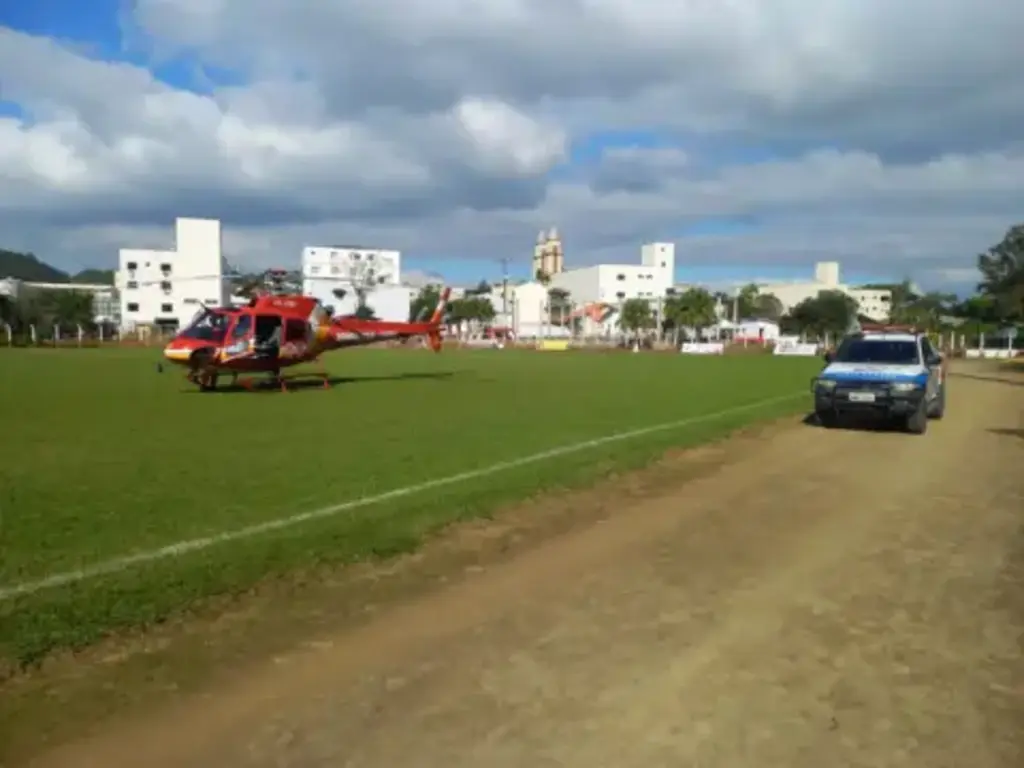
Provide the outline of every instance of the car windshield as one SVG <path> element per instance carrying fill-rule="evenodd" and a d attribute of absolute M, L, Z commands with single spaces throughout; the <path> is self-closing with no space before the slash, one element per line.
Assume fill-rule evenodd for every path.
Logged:
<path fill-rule="evenodd" d="M 851 338 L 844 341 L 840 346 L 834 358 L 834 362 L 845 363 L 868 363 L 914 365 L 919 363 L 917 347 L 916 342 L 907 340 L 883 340 L 855 339 Z"/>
<path fill-rule="evenodd" d="M 219 343 L 224 340 L 228 323 L 228 315 L 210 311 L 202 311 L 196 318 L 180 335 L 180 337 L 215 343 Z"/>

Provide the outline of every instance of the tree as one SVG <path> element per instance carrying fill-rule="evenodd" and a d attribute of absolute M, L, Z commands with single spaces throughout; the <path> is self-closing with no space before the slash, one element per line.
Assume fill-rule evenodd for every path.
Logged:
<path fill-rule="evenodd" d="M 998 320 L 996 301 L 991 296 L 971 296 L 951 308 L 950 313 L 954 316 L 964 320 L 985 324 L 995 324 Z"/>
<path fill-rule="evenodd" d="M 490 294 L 492 291 L 492 286 L 485 280 L 481 280 L 475 288 L 467 290 L 465 294 L 467 296 L 478 296 Z"/>
<path fill-rule="evenodd" d="M 737 305 L 737 314 L 739 319 L 750 318 L 754 317 L 757 313 L 757 302 L 759 295 L 759 287 L 755 284 L 751 283 L 744 286 L 738 293 L 735 298 Z"/>
<path fill-rule="evenodd" d="M 943 318 L 951 314 L 956 302 L 956 295 L 937 292 L 930 292 L 925 294 L 909 297 L 899 306 L 890 312 L 890 319 L 893 323 L 914 325 L 925 330 L 937 330 L 943 325 Z"/>
<path fill-rule="evenodd" d="M 71 277 L 71 283 L 88 284 L 100 284 L 113 286 L 115 282 L 115 270 L 85 269 Z"/>
<path fill-rule="evenodd" d="M 538 269 L 535 274 L 535 280 L 546 286 L 550 283 L 551 277 L 547 272 L 541 269 Z"/>
<path fill-rule="evenodd" d="M 978 256 L 978 267 L 982 278 L 977 288 L 983 296 L 990 297 L 993 301 L 999 321 L 1018 321 L 1024 319 L 1024 224 L 1018 224 L 1008 230 L 1002 241 Z"/>
<path fill-rule="evenodd" d="M 761 293 L 754 297 L 752 304 L 752 310 L 750 315 L 759 319 L 776 322 L 783 316 L 784 310 L 782 302 L 774 294 L 768 293 Z"/>
<path fill-rule="evenodd" d="M 637 334 L 642 330 L 654 327 L 655 322 L 650 304 L 646 299 L 635 298 L 624 301 L 621 307 L 619 324 L 623 329 Z"/>
<path fill-rule="evenodd" d="M 439 287 L 435 285 L 429 285 L 422 288 L 418 294 L 410 304 L 410 321 L 417 321 L 427 319 L 433 311 L 440 299 L 441 291 Z"/>
<path fill-rule="evenodd" d="M 855 300 L 842 291 L 822 291 L 816 296 L 805 300 L 796 305 L 788 314 L 783 317 L 780 324 L 785 332 L 822 336 L 827 335 L 838 335 L 848 332 L 856 318 L 857 305 Z"/>
<path fill-rule="evenodd" d="M 696 287 L 688 289 L 682 293 L 671 297 L 665 302 L 664 311 L 667 324 L 675 329 L 682 328 L 691 328 L 698 332 L 714 324 L 716 320 L 716 298 L 705 289 Z"/>
<path fill-rule="evenodd" d="M 550 288 L 548 291 L 548 300 L 549 316 L 552 322 L 558 324 L 564 324 L 568 322 L 568 318 L 571 312 L 572 305 L 569 292 L 560 288 Z"/>
<path fill-rule="evenodd" d="M 468 322 L 473 323 L 486 323 L 492 321 L 495 316 L 495 310 L 493 304 L 488 298 L 481 296 L 467 296 L 449 303 L 448 321 L 452 323 Z"/>

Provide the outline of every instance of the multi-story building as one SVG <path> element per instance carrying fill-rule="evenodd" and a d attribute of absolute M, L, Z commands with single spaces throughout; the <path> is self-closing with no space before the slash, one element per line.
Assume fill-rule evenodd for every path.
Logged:
<path fill-rule="evenodd" d="M 820 262 L 815 265 L 815 275 L 812 281 L 758 283 L 759 292 L 773 294 L 779 299 L 785 312 L 789 311 L 804 300 L 816 297 L 821 291 L 839 291 L 845 293 L 858 302 L 859 312 L 872 320 L 883 322 L 889 319 L 891 307 L 891 291 L 882 289 L 858 289 L 849 287 L 840 281 L 840 266 L 838 262 Z"/>
<path fill-rule="evenodd" d="M 302 260 L 303 293 L 316 298 L 338 315 L 354 313 L 358 305 L 360 292 L 365 296 L 366 304 L 379 319 L 393 321 L 408 321 L 411 302 L 416 290 L 401 284 L 401 253 L 396 250 L 350 246 L 325 246 L 303 248 Z"/>
<path fill-rule="evenodd" d="M 222 255 L 221 226 L 220 220 L 179 218 L 175 222 L 175 244 L 172 250 L 120 249 L 116 285 L 120 294 L 121 326 L 126 329 L 144 325 L 154 325 L 173 330 L 188 324 L 203 304 L 210 306 L 224 306 L 228 304 L 230 291 L 224 275 L 229 271 Z"/>
<path fill-rule="evenodd" d="M 598 303 L 617 305 L 627 300 L 641 298 L 650 300 L 654 303 L 665 298 L 674 285 L 675 257 L 675 248 L 673 243 L 651 243 L 642 246 L 640 264 L 602 264 L 565 271 L 551 277 L 551 287 L 566 291 L 575 305 Z"/>

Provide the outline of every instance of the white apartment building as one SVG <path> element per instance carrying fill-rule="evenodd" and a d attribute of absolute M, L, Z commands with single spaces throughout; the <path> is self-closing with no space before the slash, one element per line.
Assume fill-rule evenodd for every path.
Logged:
<path fill-rule="evenodd" d="M 665 297 L 674 284 L 675 258 L 675 246 L 671 243 L 650 243 L 642 246 L 640 264 L 602 264 L 565 271 L 551 276 L 551 287 L 567 291 L 575 305 L 598 303 L 615 305 L 630 299 L 645 298 L 655 302 Z"/>
<path fill-rule="evenodd" d="M 401 284 L 401 253 L 396 250 L 350 246 L 304 247 L 302 254 L 303 293 L 316 298 L 323 304 L 332 308 L 336 315 L 352 314 L 358 306 L 359 289 L 365 291 L 367 304 L 380 320 L 397 321 L 408 321 L 411 303 L 416 293 L 415 289 Z"/>
<path fill-rule="evenodd" d="M 815 265 L 815 275 L 813 280 L 792 282 L 774 282 L 758 283 L 759 292 L 773 294 L 779 299 L 786 313 L 798 304 L 807 299 L 816 297 L 822 290 L 842 291 L 858 302 L 860 313 L 878 322 L 883 322 L 889 319 L 891 306 L 891 292 L 887 290 L 869 290 L 852 288 L 840 282 L 840 266 L 838 262 L 820 262 Z"/>
<path fill-rule="evenodd" d="M 175 222 L 175 244 L 172 250 L 136 249 L 120 249 L 119 264 L 115 282 L 120 295 L 121 327 L 128 330 L 141 325 L 158 325 L 173 329 L 188 325 L 202 304 L 209 306 L 226 306 L 229 301 L 229 287 L 224 278 L 227 270 L 222 254 L 221 225 L 220 220 L 179 218 Z"/>

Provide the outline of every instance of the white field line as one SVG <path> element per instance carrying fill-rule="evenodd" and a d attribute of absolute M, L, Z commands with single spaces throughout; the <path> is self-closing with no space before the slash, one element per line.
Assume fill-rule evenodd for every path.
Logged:
<path fill-rule="evenodd" d="M 763 400 L 707 414 L 616 433 L 555 448 L 460 473 L 431 480 L 269 521 L 227 531 L 210 536 L 180 541 L 166 546 L 110 559 L 79 569 L 60 572 L 35 580 L 0 587 L 0 602 L 58 587 L 74 584 L 107 575 L 120 573 L 138 565 L 179 557 L 188 553 L 206 550 L 214 546 L 296 526 L 310 521 L 332 517 L 341 513 L 484 477 L 547 460 L 626 440 L 681 428 L 805 396 L 807 392 L 801 392 Z"/>

